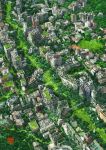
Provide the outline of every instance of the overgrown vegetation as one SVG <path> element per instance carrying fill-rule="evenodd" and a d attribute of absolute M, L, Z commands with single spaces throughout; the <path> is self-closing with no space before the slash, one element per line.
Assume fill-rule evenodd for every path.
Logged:
<path fill-rule="evenodd" d="M 106 18 L 106 1 L 104 0 L 100 1 L 102 0 L 88 0 L 87 3 L 86 7 L 82 10 L 84 11 L 91 12 L 93 11 L 96 15 L 101 12 L 102 12 L 104 16 L 103 17 L 99 17 L 95 16 L 95 20 L 97 24 L 97 27 L 100 28 L 101 27 L 106 28 L 106 19 L 103 18 Z"/>

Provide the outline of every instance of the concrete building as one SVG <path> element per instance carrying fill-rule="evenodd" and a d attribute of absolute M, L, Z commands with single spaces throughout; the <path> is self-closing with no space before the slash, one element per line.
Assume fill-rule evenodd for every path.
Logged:
<path fill-rule="evenodd" d="M 51 59 L 50 57 L 50 62 L 52 67 L 54 67 L 54 68 L 59 66 L 62 65 L 62 57 L 58 55 L 54 55 Z"/>
<path fill-rule="evenodd" d="M 103 108 L 98 104 L 97 103 L 96 110 L 100 118 L 106 123 L 106 112 L 104 108 Z"/>
<path fill-rule="evenodd" d="M 77 17 L 76 14 L 71 14 L 71 20 L 73 23 L 77 21 Z"/>
<path fill-rule="evenodd" d="M 11 60 L 13 65 L 15 68 L 16 69 L 20 69 L 22 66 L 22 64 L 20 56 L 18 54 L 17 50 L 15 48 L 14 50 L 10 52 L 11 56 Z"/>
<path fill-rule="evenodd" d="M 27 38 L 30 43 L 30 44 L 34 46 L 35 44 L 39 44 L 41 41 L 42 40 L 41 33 L 39 29 L 40 28 L 36 28 L 28 32 L 28 37 Z"/>

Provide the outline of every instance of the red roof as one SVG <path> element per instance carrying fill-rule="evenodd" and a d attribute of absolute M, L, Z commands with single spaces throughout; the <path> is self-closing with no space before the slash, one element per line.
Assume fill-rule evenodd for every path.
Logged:
<path fill-rule="evenodd" d="M 81 50 L 81 48 L 80 47 L 76 45 L 72 45 L 71 47 L 72 49 Z"/>
<path fill-rule="evenodd" d="M 10 144 L 14 144 L 14 140 L 15 142 L 14 137 L 11 136 L 7 138 L 7 142 Z"/>

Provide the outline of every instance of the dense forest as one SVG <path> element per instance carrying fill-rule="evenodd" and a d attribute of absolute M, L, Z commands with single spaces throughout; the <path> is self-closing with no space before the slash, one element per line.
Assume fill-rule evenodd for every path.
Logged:
<path fill-rule="evenodd" d="M 97 24 L 98 27 L 106 27 L 106 18 L 105 20 L 106 16 L 106 0 L 88 0 L 87 3 L 86 7 L 82 10 L 84 11 L 91 12 L 92 10 L 95 14 L 95 20 Z M 97 16 L 98 13 L 102 13 L 101 12 L 103 13 L 103 17 Z"/>

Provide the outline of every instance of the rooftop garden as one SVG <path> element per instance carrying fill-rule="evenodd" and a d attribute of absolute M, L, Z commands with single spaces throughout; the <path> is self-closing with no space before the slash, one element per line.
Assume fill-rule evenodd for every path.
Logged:
<path fill-rule="evenodd" d="M 49 33 L 48 32 L 44 30 L 42 34 L 44 37 L 48 37 L 49 35 Z"/>
<path fill-rule="evenodd" d="M 4 44 L 4 47 L 7 49 L 12 48 L 11 44 L 7 43 L 8 44 Z"/>
<path fill-rule="evenodd" d="M 39 128 L 37 123 L 36 120 L 33 120 L 28 123 L 31 130 L 35 130 Z"/>
<path fill-rule="evenodd" d="M 51 100 L 51 96 L 48 89 L 46 88 L 43 92 L 45 98 L 49 101 Z"/>
<path fill-rule="evenodd" d="M 48 48 L 47 48 L 44 46 L 43 46 L 39 48 L 40 51 L 45 54 L 48 52 Z"/>

